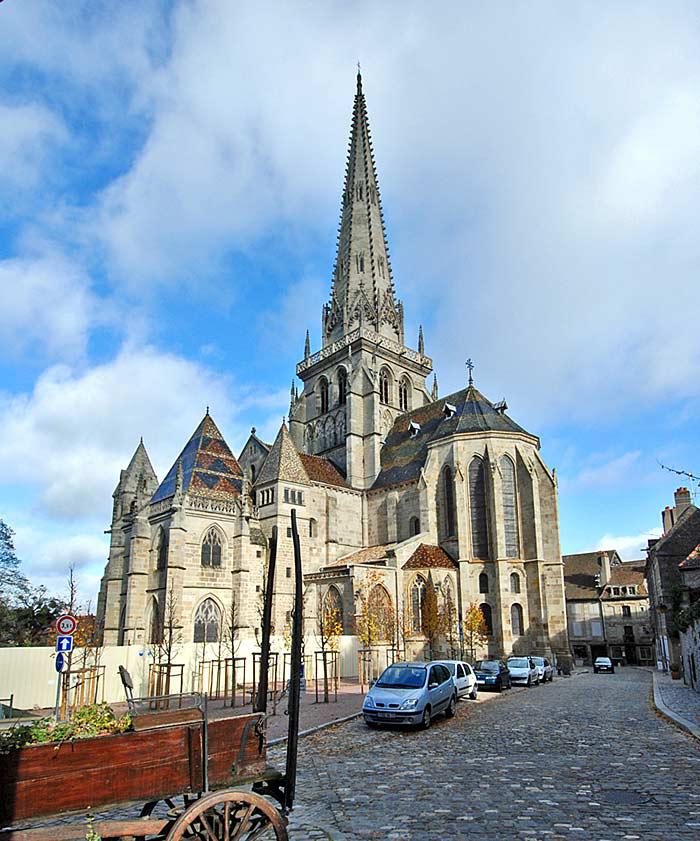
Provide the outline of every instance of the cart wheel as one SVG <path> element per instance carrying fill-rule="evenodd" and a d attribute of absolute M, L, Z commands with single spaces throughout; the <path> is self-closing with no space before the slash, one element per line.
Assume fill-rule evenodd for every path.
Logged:
<path fill-rule="evenodd" d="M 284 820 L 278 811 L 260 796 L 246 791 L 228 790 L 205 795 L 190 806 L 176 821 L 167 837 L 167 841 L 181 841 L 181 839 L 200 839 L 208 841 L 270 841 L 289 841 Z"/>

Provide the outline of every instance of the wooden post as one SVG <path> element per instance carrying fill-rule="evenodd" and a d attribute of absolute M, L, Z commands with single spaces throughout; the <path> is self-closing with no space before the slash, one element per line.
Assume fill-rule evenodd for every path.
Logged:
<path fill-rule="evenodd" d="M 302 577 L 302 569 L 300 543 L 297 525 L 296 510 L 291 510 L 291 523 L 294 554 L 295 586 L 295 597 L 293 613 L 291 652 L 289 702 L 288 707 L 289 719 L 283 808 L 287 812 L 292 808 L 295 795 L 299 724 L 300 687 L 302 655 L 303 612 Z"/>
<path fill-rule="evenodd" d="M 267 708 L 268 680 L 268 674 L 270 650 L 270 642 L 271 622 L 277 542 L 277 528 L 273 527 L 269 548 L 269 560 L 267 574 L 267 584 L 263 616 L 260 668 L 260 674 L 254 706 L 254 712 L 266 712 Z"/>

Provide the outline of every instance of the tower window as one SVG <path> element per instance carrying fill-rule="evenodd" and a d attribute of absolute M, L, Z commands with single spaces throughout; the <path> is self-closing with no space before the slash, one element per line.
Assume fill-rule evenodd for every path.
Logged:
<path fill-rule="evenodd" d="M 500 465 L 502 480 L 502 496 L 505 542 L 505 555 L 509 558 L 519 557 L 519 549 L 515 471 L 513 463 L 506 455 L 500 459 Z"/>
<path fill-rule="evenodd" d="M 472 539 L 472 553 L 474 558 L 485 559 L 489 558 L 486 498 L 486 480 L 483 460 L 476 456 L 470 463 L 468 472 L 469 484 L 469 493 Z"/>
<path fill-rule="evenodd" d="M 338 369 L 338 405 L 345 405 L 347 401 L 347 373 L 344 367 Z"/>
<path fill-rule="evenodd" d="M 391 392 L 391 383 L 390 376 L 387 370 L 385 369 L 380 372 L 380 401 L 385 404 L 390 404 Z"/>
<path fill-rule="evenodd" d="M 479 592 L 483 594 L 488 594 L 489 590 L 489 581 L 487 573 L 481 573 L 479 576 Z"/>
<path fill-rule="evenodd" d="M 320 395 L 320 413 L 323 414 L 327 413 L 329 408 L 329 388 L 328 381 L 324 378 L 322 378 L 319 383 Z"/>
<path fill-rule="evenodd" d="M 201 566 L 221 567 L 222 551 L 222 546 L 220 534 L 214 527 L 208 531 L 201 548 Z"/>
<path fill-rule="evenodd" d="M 219 633 L 221 618 L 221 613 L 217 605 L 211 598 L 207 598 L 202 602 L 198 608 L 194 618 L 194 637 L 193 641 L 196 643 L 217 642 L 219 638 Z"/>
<path fill-rule="evenodd" d="M 399 386 L 399 407 L 401 411 L 405 412 L 409 411 L 411 407 L 410 394 L 410 384 L 406 378 L 403 378 Z"/>

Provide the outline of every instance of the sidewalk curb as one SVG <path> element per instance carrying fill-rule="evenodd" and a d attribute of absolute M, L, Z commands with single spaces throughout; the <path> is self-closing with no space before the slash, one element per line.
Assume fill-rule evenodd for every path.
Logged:
<path fill-rule="evenodd" d="M 326 722 L 298 733 L 299 737 L 309 736 L 335 725 L 347 722 L 356 719 L 362 715 L 362 711 L 357 712 L 328 722 Z M 268 741 L 266 746 L 271 747 L 285 743 L 289 737 L 284 736 Z"/>
<path fill-rule="evenodd" d="M 660 689 L 658 685 L 658 680 L 656 672 L 652 672 L 653 694 L 653 702 L 655 707 L 660 714 L 669 719 L 682 729 L 700 741 L 700 728 L 690 721 L 677 713 L 665 705 L 662 698 Z"/>

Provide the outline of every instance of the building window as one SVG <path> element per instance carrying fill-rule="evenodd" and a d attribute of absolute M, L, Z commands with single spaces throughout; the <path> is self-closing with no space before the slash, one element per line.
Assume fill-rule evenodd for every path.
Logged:
<path fill-rule="evenodd" d="M 207 533 L 201 547 L 201 566 L 221 567 L 222 555 L 222 544 L 220 535 L 217 529 L 211 528 Z"/>
<path fill-rule="evenodd" d="M 500 467 L 502 479 L 502 496 L 505 542 L 505 556 L 509 558 L 519 557 L 519 549 L 515 472 L 514 464 L 509 457 L 503 456 L 500 460 Z"/>
<path fill-rule="evenodd" d="M 219 638 L 219 632 L 221 617 L 221 613 L 217 605 L 211 598 L 207 598 L 201 603 L 196 612 L 194 620 L 194 643 L 200 643 L 217 642 Z"/>
<path fill-rule="evenodd" d="M 423 617 L 423 608 L 425 596 L 426 582 L 421 576 L 417 576 L 411 589 L 412 628 L 414 633 L 420 633 L 422 629 Z"/>
<path fill-rule="evenodd" d="M 486 595 L 489 591 L 489 579 L 487 573 L 483 572 L 479 576 L 479 592 Z"/>
<path fill-rule="evenodd" d="M 284 502 L 289 504 L 290 500 L 290 492 L 288 488 L 284 488 Z"/>
<path fill-rule="evenodd" d="M 405 378 L 403 378 L 399 386 L 399 407 L 401 411 L 406 412 L 410 410 L 410 382 Z"/>
<path fill-rule="evenodd" d="M 510 575 L 510 587 L 511 593 L 520 593 L 521 589 L 520 576 L 515 572 Z"/>
<path fill-rule="evenodd" d="M 420 534 L 420 521 L 418 517 L 411 517 L 409 521 L 409 536 L 415 536 Z"/>
<path fill-rule="evenodd" d="M 628 593 L 631 595 L 636 595 L 636 586 L 629 586 L 628 589 Z"/>
<path fill-rule="evenodd" d="M 157 569 L 161 570 L 166 568 L 168 559 L 168 533 L 161 527 L 159 531 L 157 554 Z"/>
<path fill-rule="evenodd" d="M 347 401 L 347 373 L 344 367 L 338 369 L 338 405 L 345 405 Z"/>
<path fill-rule="evenodd" d="M 369 595 L 369 604 L 371 614 L 375 617 L 376 623 L 376 633 L 378 641 L 384 641 L 391 640 L 394 634 L 393 609 L 391 599 L 388 592 L 382 584 L 376 584 L 372 589 Z"/>
<path fill-rule="evenodd" d="M 328 382 L 325 378 L 321 378 L 319 382 L 320 400 L 320 414 L 324 414 L 328 412 L 329 406 L 329 386 Z"/>
<path fill-rule="evenodd" d="M 482 459 L 475 457 L 470 463 L 468 473 L 471 529 L 472 535 L 472 553 L 474 558 L 485 559 L 489 558 L 486 495 L 486 483 L 484 463 Z"/>
<path fill-rule="evenodd" d="M 287 527 L 286 531 L 288 539 L 292 537 L 292 529 L 291 527 Z"/>
<path fill-rule="evenodd" d="M 622 616 L 625 617 L 631 617 L 631 607 L 627 605 L 623 605 L 622 608 Z"/>
<path fill-rule="evenodd" d="M 344 627 L 344 622 L 342 600 L 341 596 L 338 590 L 335 586 L 331 585 L 328 590 L 324 598 L 323 605 L 324 612 L 327 619 L 333 621 L 342 628 Z"/>
<path fill-rule="evenodd" d="M 453 472 L 447 464 L 443 469 L 441 476 L 441 512 L 440 523 L 442 532 L 441 537 L 446 539 L 455 535 L 454 487 Z"/>
<path fill-rule="evenodd" d="M 493 636 L 493 630 L 492 611 L 490 605 L 486 603 L 482 603 L 480 606 L 480 610 L 483 616 L 486 627 L 486 632 L 488 636 Z"/>
<path fill-rule="evenodd" d="M 313 538 L 317 537 L 317 521 L 313 518 L 309 518 L 309 537 Z"/>
<path fill-rule="evenodd" d="M 290 579 L 292 576 L 292 571 L 291 567 L 286 567 L 286 578 Z"/>
<path fill-rule="evenodd" d="M 523 615 L 523 610 L 520 604 L 514 603 L 511 607 L 511 624 L 513 637 L 518 637 L 522 636 L 524 632 Z"/>
<path fill-rule="evenodd" d="M 615 596 L 619 596 L 620 594 L 620 588 L 618 587 L 613 587 L 613 593 Z"/>
<path fill-rule="evenodd" d="M 262 550 L 256 550 L 256 558 L 261 558 L 262 556 Z"/>
<path fill-rule="evenodd" d="M 250 469 L 251 483 L 253 484 L 255 483 L 256 475 L 256 466 L 255 464 L 251 464 Z"/>
<path fill-rule="evenodd" d="M 380 401 L 385 404 L 390 404 L 391 391 L 390 386 L 390 376 L 387 370 L 383 369 L 380 374 Z"/>

